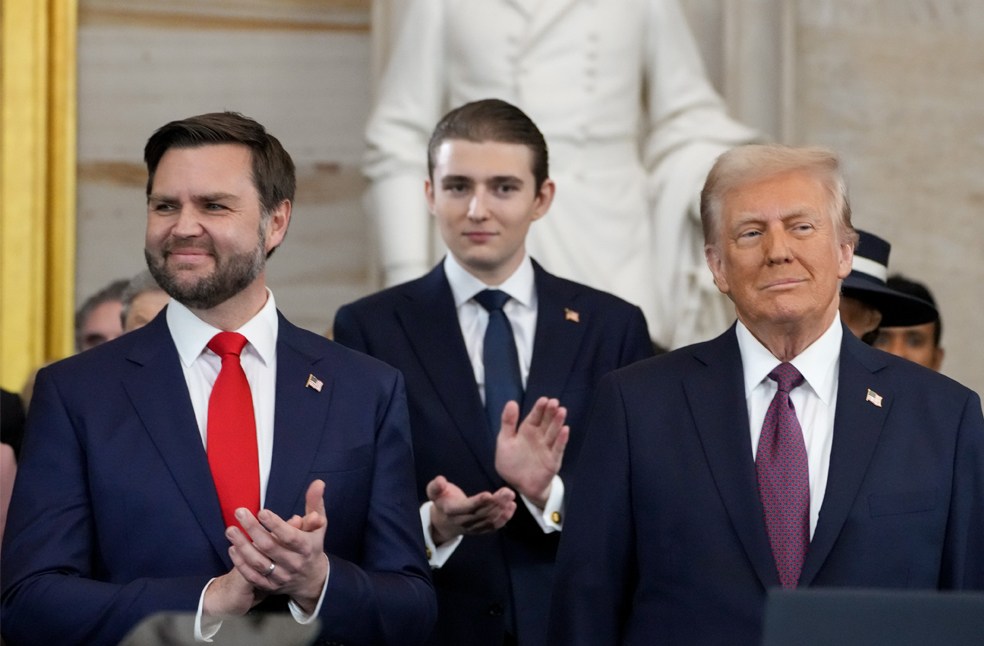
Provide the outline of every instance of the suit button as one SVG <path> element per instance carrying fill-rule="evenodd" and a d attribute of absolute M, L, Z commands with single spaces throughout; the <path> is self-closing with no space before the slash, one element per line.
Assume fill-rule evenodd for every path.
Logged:
<path fill-rule="evenodd" d="M 504 612 L 504 609 L 502 605 L 498 603 L 494 603 L 489 606 L 488 611 L 488 615 L 495 617 L 503 616 Z"/>

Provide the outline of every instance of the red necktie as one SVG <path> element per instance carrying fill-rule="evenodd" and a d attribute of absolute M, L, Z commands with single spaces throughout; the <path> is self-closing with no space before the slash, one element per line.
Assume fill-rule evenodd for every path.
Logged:
<path fill-rule="evenodd" d="M 250 387 L 240 362 L 240 353 L 248 341 L 243 335 L 231 332 L 220 332 L 208 343 L 208 347 L 222 358 L 222 366 L 215 382 L 209 399 L 207 429 L 207 455 L 226 526 L 239 525 L 233 514 L 238 507 L 245 507 L 255 514 L 259 511 L 259 467 L 255 420 Z"/>
<path fill-rule="evenodd" d="M 803 383 L 804 378 L 795 367 L 788 363 L 781 363 L 768 376 L 778 382 L 778 389 L 767 411 L 756 454 L 756 467 L 759 489 L 767 531 L 782 588 L 796 588 L 809 543 L 809 480 L 807 455 L 801 427 L 797 419 L 793 404 L 789 397 L 789 391 Z"/>

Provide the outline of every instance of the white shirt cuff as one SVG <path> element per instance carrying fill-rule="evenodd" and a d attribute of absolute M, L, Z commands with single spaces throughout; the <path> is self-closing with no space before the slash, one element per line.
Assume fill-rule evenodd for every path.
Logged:
<path fill-rule="evenodd" d="M 439 569 L 444 565 L 457 548 L 463 539 L 463 535 L 459 535 L 454 539 L 446 542 L 439 546 L 435 545 L 431 532 L 431 509 L 433 506 L 433 501 L 427 501 L 420 506 L 420 517 L 429 566 L 433 569 Z"/>
<path fill-rule="evenodd" d="M 325 595 L 330 574 L 330 560 L 325 553 L 326 563 L 326 578 L 317 604 L 312 614 L 308 616 L 292 598 L 288 603 L 288 607 L 295 621 L 300 624 L 308 624 L 315 620 L 319 615 Z"/>
<path fill-rule="evenodd" d="M 195 619 L 194 638 L 196 642 L 212 642 L 214 637 L 218 632 L 222 625 L 222 620 L 214 617 L 204 618 L 203 613 L 204 600 L 205 594 L 209 586 L 215 581 L 217 577 L 210 579 L 204 587 L 200 596 L 198 607 Z"/>
<path fill-rule="evenodd" d="M 521 495 L 522 500 L 533 517 L 544 533 L 551 533 L 561 531 L 563 527 L 564 499 L 565 490 L 563 482 L 559 475 L 555 475 L 552 480 L 550 492 L 544 508 L 540 509 L 526 497 Z"/>

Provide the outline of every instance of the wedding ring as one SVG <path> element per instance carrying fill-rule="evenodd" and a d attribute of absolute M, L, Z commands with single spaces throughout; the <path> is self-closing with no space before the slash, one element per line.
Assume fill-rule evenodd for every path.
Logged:
<path fill-rule="evenodd" d="M 269 577 L 274 571 L 276 567 L 275 563 L 271 562 L 264 574 L 265 577 Z"/>

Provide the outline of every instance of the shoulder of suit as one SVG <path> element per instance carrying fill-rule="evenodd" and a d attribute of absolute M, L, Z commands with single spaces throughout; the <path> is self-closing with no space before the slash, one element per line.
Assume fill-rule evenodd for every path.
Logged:
<path fill-rule="evenodd" d="M 368 311 L 377 315 L 381 308 L 387 308 L 395 306 L 399 302 L 419 296 L 433 289 L 434 283 L 434 277 L 429 273 L 422 277 L 377 291 L 342 306 L 338 309 L 356 313 Z"/>
<path fill-rule="evenodd" d="M 571 302 L 594 307 L 600 310 L 607 309 L 620 313 L 640 310 L 637 306 L 611 293 L 580 283 L 553 275 L 543 270 L 543 283 L 537 286 L 560 294 L 569 298 Z"/>
<path fill-rule="evenodd" d="M 335 369 L 346 372 L 350 375 L 372 375 L 389 379 L 399 371 L 389 365 L 370 356 L 347 347 L 320 334 L 296 326 L 281 317 L 281 326 L 278 336 L 278 345 L 283 342 L 317 362 L 328 361 Z"/>

